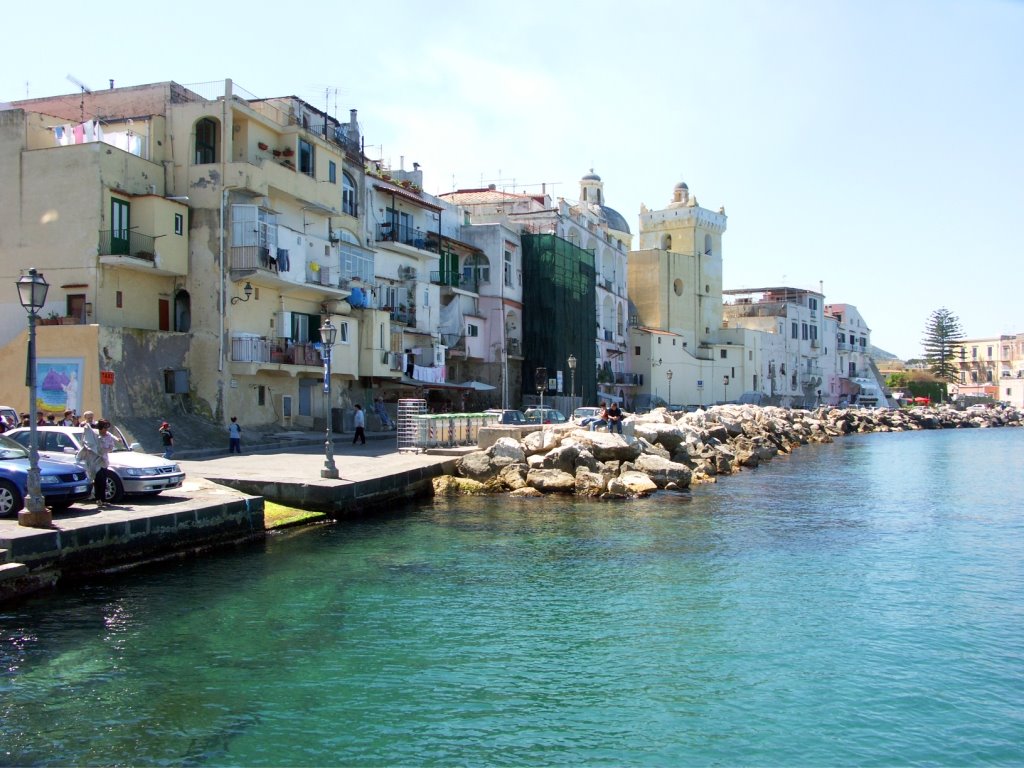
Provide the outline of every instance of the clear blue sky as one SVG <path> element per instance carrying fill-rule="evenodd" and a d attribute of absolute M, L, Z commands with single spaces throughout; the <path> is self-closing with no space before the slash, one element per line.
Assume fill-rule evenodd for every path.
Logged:
<path fill-rule="evenodd" d="M 1005 0 L 750 1 L 704 0 L 482 3 L 474 1 L 363 3 L 202 3 L 185 0 L 168 7 L 117 11 L 111 6 L 21 4 L 9 12 L 0 79 L 0 101 L 76 92 L 68 74 L 95 89 L 172 80 L 185 84 L 231 79 L 260 98 L 293 94 L 344 117 L 357 107 L 370 154 L 423 167 L 428 192 L 490 183 L 576 198 L 579 178 L 593 168 L 605 182 L 607 200 L 636 230 L 639 206 L 663 207 L 681 179 L 706 208 L 725 207 L 730 220 L 723 247 L 727 288 L 783 284 L 825 290 L 827 301 L 856 304 L 871 326 L 874 344 L 904 358 L 916 356 L 930 311 L 944 305 L 959 316 L 968 337 L 1024 331 L 1021 303 L 1024 199 L 1024 3 Z"/>

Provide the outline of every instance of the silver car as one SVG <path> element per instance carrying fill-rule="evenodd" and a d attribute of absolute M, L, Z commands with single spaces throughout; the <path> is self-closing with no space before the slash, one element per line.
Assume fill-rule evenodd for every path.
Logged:
<path fill-rule="evenodd" d="M 108 457 L 110 472 L 107 476 L 106 499 L 116 502 L 126 495 L 155 495 L 165 490 L 177 488 L 182 485 L 185 475 L 178 464 L 172 461 L 137 450 L 138 444 L 128 445 L 120 431 L 113 427 L 108 431 L 115 441 L 115 447 Z M 74 463 L 78 452 L 82 446 L 82 427 L 37 426 L 39 456 Z M 7 436 L 28 447 L 30 430 L 26 427 L 7 431 Z"/>

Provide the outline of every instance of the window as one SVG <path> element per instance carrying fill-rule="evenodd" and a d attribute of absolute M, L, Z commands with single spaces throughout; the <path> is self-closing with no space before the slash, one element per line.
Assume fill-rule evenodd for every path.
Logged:
<path fill-rule="evenodd" d="M 791 326 L 791 338 L 795 339 L 799 339 L 799 328 L 798 323 L 794 321 Z"/>
<path fill-rule="evenodd" d="M 809 309 L 813 310 L 817 310 L 818 306 L 818 302 L 817 298 L 812 297 L 808 297 L 808 305 Z"/>
<path fill-rule="evenodd" d="M 818 329 L 816 325 L 810 325 L 810 336 L 811 340 L 818 340 Z"/>
<path fill-rule="evenodd" d="M 801 323 L 801 336 L 802 340 L 806 340 L 809 338 L 808 323 Z"/>
<path fill-rule="evenodd" d="M 258 406 L 265 406 L 266 402 L 265 399 L 266 389 L 265 385 L 258 385 L 257 390 L 257 402 Z"/>
<path fill-rule="evenodd" d="M 990 360 L 991 359 L 993 355 L 993 348 L 991 345 L 987 347 L 987 356 Z"/>
<path fill-rule="evenodd" d="M 176 213 L 174 216 L 174 234 L 179 235 L 183 235 L 184 227 L 184 222 L 183 215 Z"/>
<path fill-rule="evenodd" d="M 720 350 L 720 358 L 723 359 L 727 359 L 727 350 L 723 348 L 723 349 Z"/>
<path fill-rule="evenodd" d="M 635 346 L 635 353 L 634 351 L 635 356 L 640 356 L 641 354 L 641 347 L 639 346 Z"/>
<path fill-rule="evenodd" d="M 479 333 L 478 332 L 479 330 L 477 325 L 469 323 L 471 324 L 467 324 L 467 337 L 478 337 Z"/>
<path fill-rule="evenodd" d="M 337 183 L 337 167 L 335 161 L 330 160 L 328 164 L 328 181 L 333 184 Z"/>
<path fill-rule="evenodd" d="M 462 274 L 463 272 L 464 287 L 470 290 L 475 290 L 477 285 L 490 282 L 489 262 L 486 257 L 480 254 L 476 254 L 467 258 L 463 265 Z"/>
<path fill-rule="evenodd" d="M 195 132 L 195 164 L 209 164 L 217 162 L 217 149 L 218 127 L 217 122 L 210 118 L 203 118 L 196 123 Z"/>
<path fill-rule="evenodd" d="M 123 308 L 123 293 L 121 290 L 117 290 L 115 294 L 115 304 L 116 308 Z"/>
<path fill-rule="evenodd" d="M 513 269 L 512 252 L 508 250 L 504 250 L 503 273 L 503 277 L 504 285 L 511 287 L 513 284 Z"/>
<path fill-rule="evenodd" d="M 353 177 L 348 173 L 344 171 L 342 182 L 343 187 L 342 198 L 342 212 L 352 216 L 358 216 L 357 207 L 356 186 Z"/>
<path fill-rule="evenodd" d="M 341 321 L 337 323 L 337 332 L 336 343 L 343 344 L 349 344 L 349 323 L 346 321 Z"/>
<path fill-rule="evenodd" d="M 311 177 L 315 176 L 315 148 L 311 143 L 304 139 L 298 139 L 298 171 Z"/>

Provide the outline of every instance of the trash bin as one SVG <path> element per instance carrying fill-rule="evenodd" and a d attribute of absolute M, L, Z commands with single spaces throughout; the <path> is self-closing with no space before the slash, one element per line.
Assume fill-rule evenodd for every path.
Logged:
<path fill-rule="evenodd" d="M 331 408 L 331 431 L 337 433 L 341 433 L 344 431 L 343 426 L 343 415 L 344 409 L 340 407 Z"/>

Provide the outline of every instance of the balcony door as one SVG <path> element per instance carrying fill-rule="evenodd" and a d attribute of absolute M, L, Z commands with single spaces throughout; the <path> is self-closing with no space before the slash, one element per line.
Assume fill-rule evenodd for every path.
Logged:
<path fill-rule="evenodd" d="M 111 254 L 116 255 L 129 255 L 130 206 L 128 202 L 115 198 L 111 198 Z"/>

